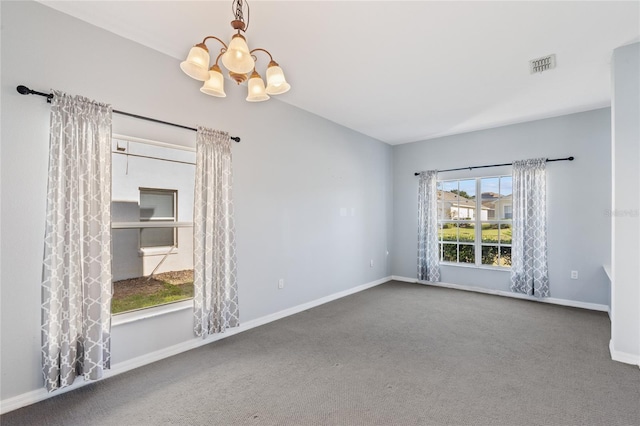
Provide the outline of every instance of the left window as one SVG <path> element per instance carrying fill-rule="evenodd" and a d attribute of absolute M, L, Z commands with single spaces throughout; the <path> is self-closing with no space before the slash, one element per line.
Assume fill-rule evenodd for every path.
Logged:
<path fill-rule="evenodd" d="M 195 152 L 188 149 L 160 143 L 114 139 L 112 143 L 112 264 L 113 284 L 112 315 L 180 301 L 193 297 L 193 203 L 195 168 Z"/>

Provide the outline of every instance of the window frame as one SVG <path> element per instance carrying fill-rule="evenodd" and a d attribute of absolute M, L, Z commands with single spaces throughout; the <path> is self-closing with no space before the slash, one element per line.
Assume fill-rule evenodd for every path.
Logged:
<path fill-rule="evenodd" d="M 158 251 L 165 253 L 167 248 L 178 248 L 178 236 L 176 224 L 178 216 L 178 190 L 161 188 L 157 188 L 139 187 L 139 201 L 141 208 L 143 193 L 161 195 L 172 195 L 172 203 L 173 217 L 161 217 L 155 218 L 151 217 L 147 218 L 139 217 L 140 222 L 148 225 L 140 227 L 139 248 L 140 252 L 147 254 Z M 172 244 L 168 245 L 157 245 L 151 246 L 143 245 L 142 233 L 146 227 L 147 229 L 172 228 Z M 161 226 L 152 226 L 154 225 L 163 225 Z M 153 225 L 149 224 L 151 221 Z"/>
<path fill-rule="evenodd" d="M 439 253 L 439 262 L 444 265 L 483 268 L 504 271 L 510 271 L 511 265 L 482 264 L 483 247 L 497 247 L 499 263 L 503 247 L 511 249 L 512 243 L 503 243 L 500 237 L 496 243 L 482 242 L 482 224 L 498 225 L 499 236 L 503 225 L 508 225 L 512 228 L 512 217 L 499 218 L 503 216 L 498 211 L 491 219 L 488 212 L 486 220 L 482 218 L 483 199 L 482 194 L 482 183 L 483 179 L 497 178 L 500 186 L 502 178 L 512 178 L 511 174 L 502 174 L 493 176 L 481 176 L 465 178 L 443 179 L 437 179 L 437 191 L 440 193 L 453 191 L 446 189 L 446 183 L 457 182 L 458 197 L 461 191 L 460 181 L 474 181 L 475 185 L 475 211 L 473 219 L 462 219 L 451 217 L 445 214 L 445 200 L 438 197 L 438 211 L 437 218 Z M 460 240 L 460 225 L 471 225 L 474 229 L 474 237 L 473 241 Z M 444 240 L 444 224 L 453 224 L 457 230 L 457 240 Z M 464 245 L 473 247 L 473 262 L 465 262 L 460 260 L 461 249 Z M 445 244 L 456 245 L 456 260 L 444 260 L 445 254 Z M 501 190 L 499 186 L 498 194 L 499 198 L 512 196 L 500 194 Z M 459 203 L 456 208 L 460 211 Z"/>

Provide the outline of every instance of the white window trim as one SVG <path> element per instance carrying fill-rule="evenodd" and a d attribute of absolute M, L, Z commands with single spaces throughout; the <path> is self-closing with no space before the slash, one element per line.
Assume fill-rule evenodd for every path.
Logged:
<path fill-rule="evenodd" d="M 510 272 L 511 268 L 509 267 L 503 267 L 483 264 L 479 265 L 472 264 L 468 263 L 459 262 L 453 263 L 455 262 L 440 261 L 440 266 L 454 267 L 458 267 L 470 269 L 480 269 L 484 270 L 497 271 Z"/>
<path fill-rule="evenodd" d="M 171 222 L 167 221 L 163 222 L 143 221 L 145 222 L 112 222 L 112 229 L 126 229 L 149 228 L 174 228 L 189 227 L 193 227 L 193 222 Z"/>
<path fill-rule="evenodd" d="M 135 322 L 168 314 L 189 309 L 193 310 L 193 298 L 191 298 L 182 300 L 140 309 L 113 314 L 111 314 L 112 320 L 112 326 L 117 326 Z"/>
<path fill-rule="evenodd" d="M 139 248 L 138 252 L 139 256 L 143 257 L 148 256 L 154 256 L 175 255 L 179 253 L 179 250 L 177 246 L 158 246 L 154 247 L 143 247 Z"/>

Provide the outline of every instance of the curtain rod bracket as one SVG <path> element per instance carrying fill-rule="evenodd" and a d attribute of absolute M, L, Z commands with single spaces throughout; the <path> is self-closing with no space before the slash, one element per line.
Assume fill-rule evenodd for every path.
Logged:
<path fill-rule="evenodd" d="M 114 113 L 144 120 L 158 123 L 163 124 L 194 131 L 198 129 L 190 127 L 165 121 L 120 111 L 113 109 L 113 113 Z M 16 88 L 17 92 L 23 95 L 28 95 L 32 94 L 42 96 L 47 98 L 47 102 L 50 103 L 52 98 L 53 98 L 53 94 L 40 92 L 31 89 L 23 85 L 18 85 Z M 230 136 L 230 139 L 234 141 L 239 143 L 241 140 L 241 138 L 236 136 Z"/>

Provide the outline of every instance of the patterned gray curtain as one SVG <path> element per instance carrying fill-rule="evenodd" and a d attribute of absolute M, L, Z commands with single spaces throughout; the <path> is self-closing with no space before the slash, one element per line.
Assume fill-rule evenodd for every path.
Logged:
<path fill-rule="evenodd" d="M 239 317 L 236 272 L 235 234 L 232 197 L 232 159 L 229 133 L 199 127 L 197 132 L 196 151 L 196 170 L 194 204 L 194 296 L 195 334 L 204 338 L 209 334 L 224 332 L 226 328 L 239 326 Z"/>
<path fill-rule="evenodd" d="M 420 173 L 419 178 L 418 203 L 419 207 L 418 216 L 418 279 L 425 281 L 436 282 L 440 281 L 439 254 L 439 248 L 437 222 L 437 171 L 433 170 Z"/>
<path fill-rule="evenodd" d="M 540 158 L 513 162 L 513 221 L 511 283 L 511 291 L 541 297 L 549 297 L 549 285 L 547 261 L 546 197 L 546 158 Z"/>
<path fill-rule="evenodd" d="M 42 290 L 42 360 L 45 385 L 49 391 L 71 385 L 77 375 L 83 375 L 87 381 L 102 378 L 103 370 L 110 368 L 110 311 L 112 282 L 111 271 L 111 225 L 110 214 L 111 192 L 111 107 L 77 96 L 73 97 L 55 90 L 52 101 L 50 131 L 50 148 Z"/>

